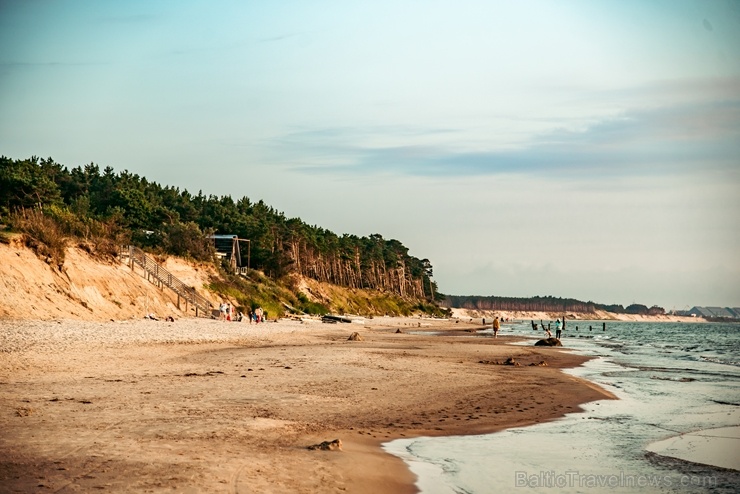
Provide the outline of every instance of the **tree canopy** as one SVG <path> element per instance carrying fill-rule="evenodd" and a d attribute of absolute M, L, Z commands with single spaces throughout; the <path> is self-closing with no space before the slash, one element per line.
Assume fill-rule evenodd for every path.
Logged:
<path fill-rule="evenodd" d="M 433 299 L 438 289 L 431 279 L 433 271 L 430 260 L 413 257 L 401 242 L 395 239 L 387 240 L 378 234 L 360 237 L 346 234 L 340 235 L 320 227 L 308 225 L 299 218 L 289 218 L 261 200 L 255 203 L 244 197 L 235 201 L 229 196 L 204 195 L 202 191 L 195 195 L 175 187 L 161 185 L 126 171 L 117 173 L 110 167 L 102 169 L 94 163 L 69 169 L 51 159 L 32 158 L 15 160 L 2 156 L 0 160 L 0 216 L 7 221 L 12 212 L 24 208 L 38 209 L 83 226 L 92 221 L 116 227 L 126 233 L 127 240 L 139 247 L 160 249 L 165 252 L 202 259 L 212 252 L 204 246 L 210 233 L 233 234 L 250 241 L 251 266 L 276 279 L 288 274 L 293 273 L 351 288 L 366 288 L 387 291 L 403 296 Z"/>

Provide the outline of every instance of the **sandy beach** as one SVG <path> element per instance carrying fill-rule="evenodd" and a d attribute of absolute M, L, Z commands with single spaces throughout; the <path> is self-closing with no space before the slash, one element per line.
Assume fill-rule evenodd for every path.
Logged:
<path fill-rule="evenodd" d="M 448 321 L 381 317 L 347 325 L 284 320 L 257 325 L 182 318 L 173 323 L 143 320 L 98 323 L 82 321 L 1 321 L 0 331 L 0 492 L 77 492 L 98 489 L 119 492 L 415 492 L 414 478 L 401 460 L 382 451 L 381 443 L 401 437 L 483 433 L 552 419 L 577 409 L 580 403 L 606 397 L 606 392 L 557 369 L 579 365 L 585 358 L 555 349 L 505 345 L 515 337 L 472 338 L 480 325 Z M 308 450 L 308 446 L 336 439 L 342 440 L 342 451 Z M 512 356 L 521 366 L 495 365 Z M 354 330 L 364 341 L 347 340 Z M 440 336 L 429 333 L 447 329 L 455 330 Z"/>

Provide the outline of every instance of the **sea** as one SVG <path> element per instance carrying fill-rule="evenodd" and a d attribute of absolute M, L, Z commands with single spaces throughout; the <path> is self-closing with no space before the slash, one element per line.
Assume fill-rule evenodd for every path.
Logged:
<path fill-rule="evenodd" d="M 481 494 L 514 491 L 552 493 L 643 492 L 691 492 L 740 493 L 740 324 L 679 322 L 607 322 L 605 331 L 601 321 L 568 321 L 562 341 L 567 350 L 594 357 L 580 367 L 564 371 L 592 382 L 617 395 L 619 400 L 602 400 L 583 404 L 583 410 L 555 420 L 485 435 L 405 438 L 386 443 L 385 450 L 403 459 L 418 479 L 417 486 L 423 494 Z M 503 326 L 499 338 L 509 335 L 532 338 L 515 344 L 532 345 L 542 334 L 533 331 L 529 320 Z M 488 331 L 480 331 L 475 337 L 490 337 Z"/>

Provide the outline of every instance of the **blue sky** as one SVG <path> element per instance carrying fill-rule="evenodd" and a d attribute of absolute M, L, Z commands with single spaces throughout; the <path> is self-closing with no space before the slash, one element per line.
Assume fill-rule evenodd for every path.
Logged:
<path fill-rule="evenodd" d="M 551 295 L 622 304 L 639 303 L 681 309 L 694 305 L 740 306 L 740 1 L 489 1 L 130 1 L 0 0 L 0 153 L 10 157 L 49 156 L 70 167 L 92 162 L 198 192 L 262 200 L 289 215 L 340 233 L 398 238 L 417 256 L 431 259 L 440 289 L 445 293 L 517 296 Z"/>

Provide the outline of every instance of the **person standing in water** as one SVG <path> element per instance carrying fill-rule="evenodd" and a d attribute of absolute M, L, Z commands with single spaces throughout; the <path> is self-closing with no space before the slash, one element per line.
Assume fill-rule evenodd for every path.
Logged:
<path fill-rule="evenodd" d="M 493 328 L 494 338 L 497 338 L 497 334 L 500 328 L 500 322 L 498 317 L 497 315 L 494 319 L 493 324 Z"/>
<path fill-rule="evenodd" d="M 556 319 L 556 327 L 555 325 L 556 333 L 556 338 L 559 339 L 561 338 L 561 324 L 560 319 Z"/>

